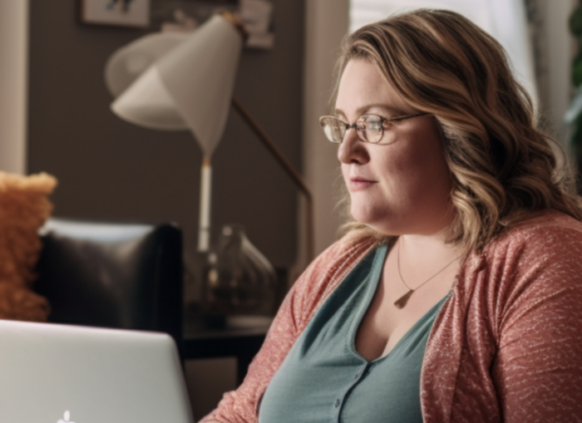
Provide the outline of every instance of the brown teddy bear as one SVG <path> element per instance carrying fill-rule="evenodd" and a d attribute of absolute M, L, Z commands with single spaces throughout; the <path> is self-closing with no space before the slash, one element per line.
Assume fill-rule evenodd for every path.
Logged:
<path fill-rule="evenodd" d="M 52 205 L 48 198 L 57 184 L 57 179 L 45 173 L 28 176 L 22 176 L 0 172 L 0 319 L 6 319 L 36 321 L 46 321 L 50 310 L 47 300 L 32 291 L 31 286 L 35 279 L 34 268 L 39 257 L 42 246 L 38 233 L 39 229 L 50 215 L 52 210 Z"/>

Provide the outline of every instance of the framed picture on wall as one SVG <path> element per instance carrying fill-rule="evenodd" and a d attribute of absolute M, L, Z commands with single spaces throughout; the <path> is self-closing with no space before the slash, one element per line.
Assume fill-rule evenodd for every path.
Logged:
<path fill-rule="evenodd" d="M 150 19 L 150 0 L 79 0 L 80 4 L 81 22 L 88 24 L 110 25 L 136 27 L 148 27 Z"/>

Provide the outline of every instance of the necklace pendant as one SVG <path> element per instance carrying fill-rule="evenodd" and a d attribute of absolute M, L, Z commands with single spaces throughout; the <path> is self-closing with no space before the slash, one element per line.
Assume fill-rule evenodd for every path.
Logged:
<path fill-rule="evenodd" d="M 399 309 L 401 309 L 405 307 L 409 299 L 412 295 L 414 292 L 413 290 L 409 290 L 409 291 L 394 302 L 395 307 Z"/>

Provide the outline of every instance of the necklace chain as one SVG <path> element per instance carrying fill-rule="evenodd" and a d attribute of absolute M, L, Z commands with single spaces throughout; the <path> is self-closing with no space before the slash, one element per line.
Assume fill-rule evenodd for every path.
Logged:
<path fill-rule="evenodd" d="M 409 291 L 403 296 L 394 303 L 398 308 L 405 307 L 406 303 L 412 294 L 414 292 L 430 281 L 450 266 L 456 261 L 462 257 L 462 255 L 458 256 L 423 282 L 414 289 L 410 288 L 404 279 L 401 272 L 400 259 L 400 245 L 401 243 L 399 239 L 398 243 L 397 256 L 397 267 L 400 278 L 402 282 L 406 287 Z"/>

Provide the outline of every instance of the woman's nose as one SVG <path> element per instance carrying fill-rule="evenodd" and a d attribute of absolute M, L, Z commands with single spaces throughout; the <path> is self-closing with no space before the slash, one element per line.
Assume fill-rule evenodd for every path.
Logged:
<path fill-rule="evenodd" d="M 339 146 L 337 155 L 340 162 L 345 164 L 354 163 L 363 163 L 368 160 L 368 154 L 363 142 L 360 141 L 354 128 L 351 128 L 346 131 L 343 141 Z"/>

